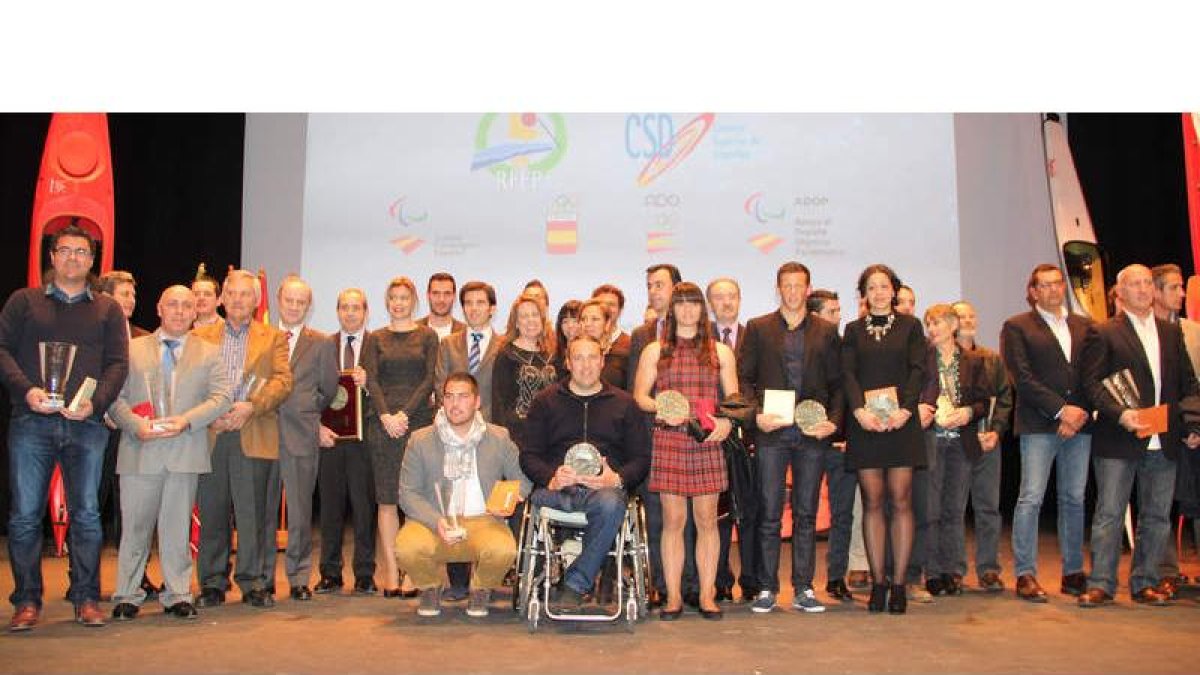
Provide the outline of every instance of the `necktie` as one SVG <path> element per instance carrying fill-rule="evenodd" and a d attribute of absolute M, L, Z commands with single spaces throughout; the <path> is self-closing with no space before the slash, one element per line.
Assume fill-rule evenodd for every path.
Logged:
<path fill-rule="evenodd" d="M 293 333 L 291 330 L 286 330 L 285 333 L 288 343 L 288 356 L 290 360 L 294 350 Z"/>
<path fill-rule="evenodd" d="M 173 386 L 173 370 L 176 363 L 176 359 L 174 351 L 181 341 L 174 339 L 163 339 L 162 342 L 164 346 L 161 365 L 163 394 L 163 399 L 161 403 L 169 407 Z M 160 417 L 168 414 L 168 411 L 156 411 Z"/>
<path fill-rule="evenodd" d="M 472 341 L 468 353 L 468 370 L 470 374 L 475 375 L 479 368 L 481 359 L 480 344 L 483 334 L 479 332 L 472 332 L 471 337 Z"/>
<path fill-rule="evenodd" d="M 721 338 L 722 342 L 728 346 L 732 347 L 733 346 L 731 338 L 731 327 L 726 327 L 721 330 Z"/>
<path fill-rule="evenodd" d="M 355 335 L 347 335 L 345 338 L 345 344 L 343 352 L 343 368 L 347 370 L 353 369 L 355 366 L 355 359 L 352 344 L 355 338 Z"/>

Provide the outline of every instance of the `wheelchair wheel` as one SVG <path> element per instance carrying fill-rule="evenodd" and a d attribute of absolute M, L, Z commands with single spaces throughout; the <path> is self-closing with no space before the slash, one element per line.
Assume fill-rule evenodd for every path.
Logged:
<path fill-rule="evenodd" d="M 536 524 L 531 512 L 531 508 L 527 506 L 523 512 L 517 551 L 517 581 L 513 589 L 512 600 L 514 612 L 518 615 L 522 615 L 530 598 L 536 595 L 536 582 L 538 578 L 539 558 L 537 554 L 534 529 Z"/>
<path fill-rule="evenodd" d="M 633 589 L 638 606 L 638 616 L 645 618 L 649 616 L 649 591 L 652 582 L 649 561 L 648 544 L 645 538 L 648 532 L 644 507 L 639 499 L 636 506 L 636 525 L 634 529 L 634 543 L 632 547 Z"/>

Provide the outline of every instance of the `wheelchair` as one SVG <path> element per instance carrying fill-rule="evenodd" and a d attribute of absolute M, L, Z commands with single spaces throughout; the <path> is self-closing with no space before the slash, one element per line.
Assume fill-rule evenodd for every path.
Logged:
<path fill-rule="evenodd" d="M 576 557 L 582 552 L 584 527 L 588 524 L 584 513 L 565 512 L 545 507 L 535 507 L 526 500 L 521 522 L 517 552 L 517 582 L 513 595 L 514 612 L 525 618 L 530 633 L 536 632 L 542 618 L 565 622 L 623 622 L 630 633 L 638 621 L 648 616 L 648 590 L 651 586 L 645 513 L 640 498 L 633 496 L 628 501 L 623 521 L 601 574 L 602 584 L 611 571 L 612 577 L 613 607 L 605 608 L 602 604 L 595 613 L 563 613 L 554 611 L 551 606 L 551 595 Z"/>

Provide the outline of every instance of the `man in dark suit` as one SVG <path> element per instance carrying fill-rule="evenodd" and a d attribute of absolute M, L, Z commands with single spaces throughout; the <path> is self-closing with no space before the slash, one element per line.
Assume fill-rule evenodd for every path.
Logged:
<path fill-rule="evenodd" d="M 1052 465 L 1057 475 L 1058 534 L 1062 563 L 1061 592 L 1078 596 L 1086 590 L 1086 577 L 1083 570 L 1084 499 L 1092 441 L 1088 423 L 1092 414 L 1080 378 L 1079 356 L 1090 319 L 1069 313 L 1065 305 L 1065 282 L 1060 268 L 1043 263 L 1034 268 L 1027 284 L 1027 297 L 1032 311 L 1010 317 L 1002 327 L 1000 342 L 1002 356 L 1016 393 L 1014 432 L 1020 437 L 1021 465 L 1021 485 L 1015 510 L 1012 537 L 1017 597 L 1033 602 L 1047 602 L 1047 595 L 1036 579 L 1039 513 Z"/>
<path fill-rule="evenodd" d="M 429 308 L 429 315 L 416 320 L 416 324 L 428 326 L 438 334 L 439 340 L 453 333 L 465 329 L 466 325 L 452 316 L 457 289 L 455 277 L 445 272 L 438 272 L 430 276 L 427 285 L 427 301 Z"/>
<path fill-rule="evenodd" d="M 320 414 L 332 400 L 338 386 L 338 372 L 335 345 L 329 337 L 304 325 L 312 303 L 312 288 L 299 276 L 289 275 L 280 284 L 277 295 L 280 317 L 279 326 L 289 343 L 289 364 L 293 377 L 292 391 L 279 408 L 279 460 L 273 463 L 269 478 L 263 562 L 267 589 L 274 588 L 276 555 L 275 537 L 280 512 L 281 490 L 286 492 L 287 524 L 288 537 L 285 558 L 285 570 L 292 600 L 307 601 L 312 597 L 309 581 L 311 574 L 312 542 L 312 499 L 318 474 Z"/>
<path fill-rule="evenodd" d="M 738 321 L 740 310 L 740 287 L 734 278 L 722 277 L 710 282 L 706 289 L 706 296 L 714 318 L 712 334 L 736 352 L 743 340 L 745 326 Z M 757 596 L 761 553 L 758 543 L 758 531 L 759 511 L 742 505 L 741 519 L 738 524 L 740 572 L 737 580 L 743 598 L 749 599 Z M 729 560 L 734 520 L 727 514 L 718 521 L 720 548 L 716 581 L 716 598 L 718 602 L 732 600 L 732 588 L 734 579 Z M 685 572 L 685 589 L 691 589 L 697 580 L 693 556 L 688 548 L 687 565 Z M 685 536 L 694 537 L 694 525 L 689 524 L 688 530 Z M 748 448 L 750 440 L 748 436 L 743 439 Z"/>
<path fill-rule="evenodd" d="M 373 481 L 369 450 L 362 440 L 336 440 L 336 434 L 329 428 L 321 426 L 321 448 L 318 468 L 318 490 L 321 504 L 320 525 L 322 542 L 319 568 L 320 580 L 314 590 L 318 593 L 336 592 L 343 587 L 342 569 L 343 565 L 342 546 L 347 500 L 350 506 L 354 543 L 352 563 L 355 594 L 371 595 L 378 591 L 373 579 L 376 568 L 374 531 L 376 507 L 372 498 Z M 367 297 L 361 289 L 351 288 L 342 291 L 338 296 L 337 311 L 340 329 L 334 336 L 340 369 L 353 372 L 355 384 L 365 394 L 366 372 L 361 366 L 361 348 L 369 332 L 365 330 L 368 313 Z"/>
<path fill-rule="evenodd" d="M 810 613 L 825 611 L 812 589 L 815 560 L 815 522 L 826 451 L 830 449 L 830 439 L 840 428 L 845 405 L 841 383 L 840 338 L 834 325 L 808 313 L 806 303 L 810 285 L 810 273 L 806 266 L 794 261 L 782 264 L 777 271 L 777 288 L 780 299 L 780 309 L 749 321 L 738 355 L 739 388 L 756 402 L 758 410 L 755 418 L 757 443 L 756 456 L 761 488 L 762 509 L 759 533 L 762 562 L 759 593 L 751 605 L 752 612 L 765 613 L 774 609 L 779 588 L 778 567 L 786 473 L 790 466 L 792 475 L 792 582 L 794 589 L 793 608 Z M 791 421 L 763 411 L 764 398 L 770 390 L 794 391 L 796 403 L 810 399 L 824 406 L 828 418 L 802 431 Z"/>
<path fill-rule="evenodd" d="M 620 328 L 619 320 L 624 308 L 625 300 L 624 294 L 619 287 L 612 284 L 603 284 L 593 290 L 591 298 L 601 301 L 607 309 L 612 322 L 611 333 L 609 337 L 609 353 L 628 354 L 632 338 Z M 636 370 L 636 364 L 629 364 L 629 371 Z M 633 374 L 627 373 L 627 379 Z"/>
<path fill-rule="evenodd" d="M 1161 553 L 1170 532 L 1169 516 L 1175 481 L 1175 465 L 1181 438 L 1190 450 L 1200 446 L 1200 391 L 1179 327 L 1153 316 L 1153 276 L 1147 267 L 1135 264 L 1124 268 L 1117 276 L 1117 289 L 1124 310 L 1106 322 L 1089 328 L 1081 356 L 1082 380 L 1089 397 L 1099 413 L 1093 432 L 1093 464 L 1097 485 L 1097 503 L 1092 525 L 1092 568 L 1087 591 L 1078 598 L 1081 608 L 1111 604 L 1115 593 L 1121 548 L 1122 526 L 1135 477 L 1138 489 L 1138 511 L 1130 583 L 1133 602 L 1149 605 L 1166 605 L 1170 597 L 1157 591 Z M 1130 399 L 1120 400 L 1102 380 L 1127 369 L 1137 386 Z M 1168 407 L 1166 432 L 1160 433 L 1150 424 L 1143 409 L 1162 405 Z"/>
<path fill-rule="evenodd" d="M 630 348 L 625 391 L 632 392 L 640 356 L 646 345 L 660 338 L 674 285 L 682 280 L 680 271 L 675 265 L 667 263 L 657 263 L 646 268 L 647 303 L 655 315 L 655 319 L 644 323 L 633 331 L 630 337 Z M 643 501 L 646 515 L 649 545 L 649 557 L 653 587 L 650 591 L 650 604 L 655 607 L 667 596 L 659 546 L 662 528 L 661 502 L 658 492 L 648 491 L 648 481 L 641 485 L 639 493 Z M 684 551 L 690 551 L 695 548 L 685 535 Z M 695 607 L 700 601 L 697 593 Z M 691 600 L 690 594 L 684 601 Z"/>

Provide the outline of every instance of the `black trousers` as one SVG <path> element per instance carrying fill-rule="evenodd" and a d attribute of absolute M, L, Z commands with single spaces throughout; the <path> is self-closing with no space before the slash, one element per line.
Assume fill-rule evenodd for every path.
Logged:
<path fill-rule="evenodd" d="M 375 532 L 377 507 L 373 498 L 373 479 L 370 453 L 365 443 L 358 441 L 340 441 L 332 448 L 320 449 L 317 486 L 320 503 L 319 517 L 321 541 L 319 573 L 322 578 L 343 579 L 343 538 L 348 505 L 354 539 L 352 566 L 355 581 L 373 578 L 376 570 L 376 555 Z"/>

